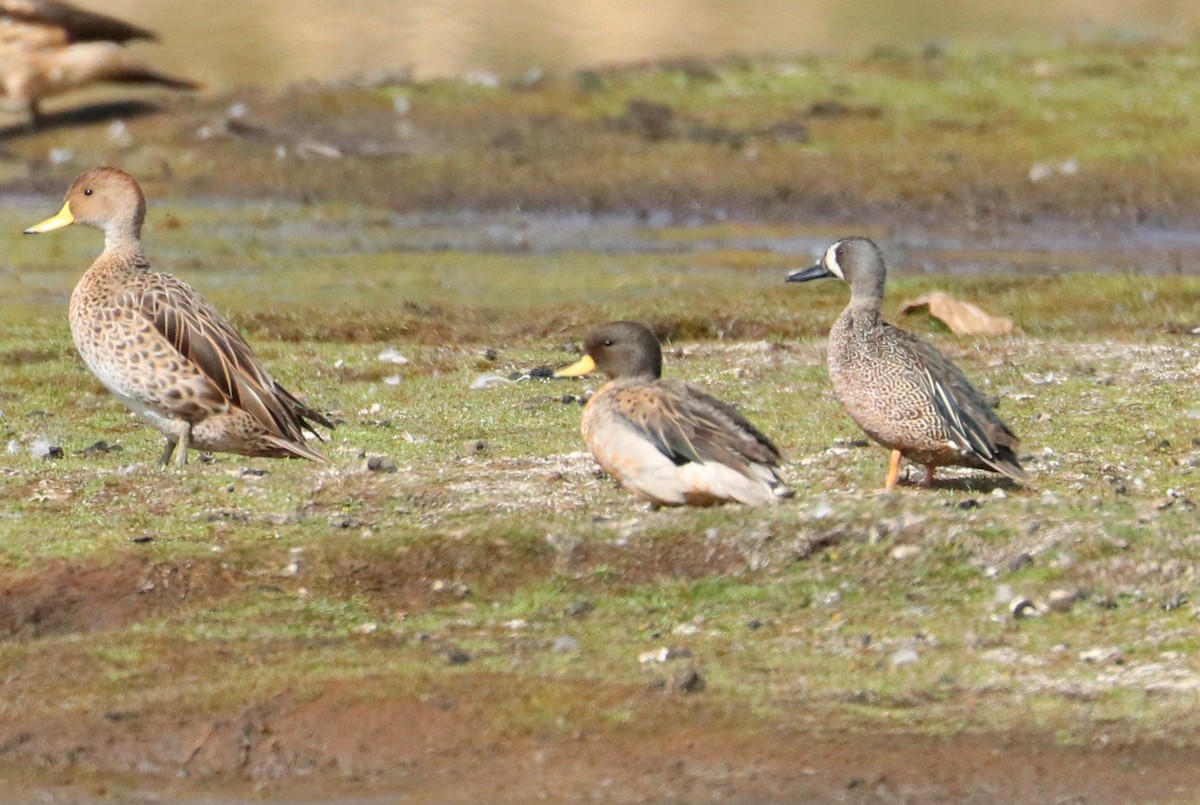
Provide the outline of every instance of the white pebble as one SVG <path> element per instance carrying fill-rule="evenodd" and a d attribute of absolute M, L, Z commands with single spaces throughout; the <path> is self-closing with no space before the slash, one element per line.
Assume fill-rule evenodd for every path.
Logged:
<path fill-rule="evenodd" d="M 492 374 L 484 374 L 477 377 L 470 385 L 470 390 L 480 390 L 490 388 L 494 386 L 503 385 L 510 383 L 508 379 L 498 375 Z"/>
<path fill-rule="evenodd" d="M 666 662 L 669 658 L 670 652 L 667 646 L 650 651 L 644 652 L 638 655 L 638 660 L 639 664 L 661 663 Z"/>
<path fill-rule="evenodd" d="M 398 350 L 389 347 L 380 352 L 377 358 L 380 361 L 392 363 L 399 365 L 405 365 L 409 363 L 409 359 L 402 354 Z"/>

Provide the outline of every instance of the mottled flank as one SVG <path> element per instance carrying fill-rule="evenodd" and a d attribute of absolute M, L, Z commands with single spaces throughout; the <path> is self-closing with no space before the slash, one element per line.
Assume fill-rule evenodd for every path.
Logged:
<path fill-rule="evenodd" d="M 777 471 L 781 456 L 773 443 L 730 406 L 690 383 L 661 379 L 661 347 L 650 329 L 635 322 L 611 322 L 596 329 L 586 338 L 584 359 L 559 371 L 558 376 L 575 376 L 598 369 L 613 378 L 594 395 L 585 408 L 581 428 L 585 442 L 602 468 L 631 492 L 657 506 L 708 506 L 732 501 L 759 506 L 790 495 Z"/>
<path fill-rule="evenodd" d="M 931 484 L 936 466 L 956 465 L 999 472 L 1019 481 L 1027 480 L 1015 453 L 1020 441 L 958 368 L 929 343 L 882 320 L 881 311 L 887 269 L 877 246 L 866 238 L 848 238 L 831 245 L 818 265 L 789 275 L 788 281 L 802 282 L 832 275 L 851 284 L 852 299 L 830 330 L 828 352 L 829 376 L 835 392 L 855 422 L 876 442 L 926 467 L 925 485 Z M 897 482 L 898 458 L 894 453 L 884 488 L 891 489 Z"/>
<path fill-rule="evenodd" d="M 70 325 L 76 348 L 96 377 L 128 407 L 166 436 L 167 442 L 161 461 L 165 465 L 178 445 L 177 464 L 185 464 L 187 448 L 269 457 L 300 457 L 320 461 L 327 460 L 306 444 L 304 430 L 314 433 L 309 421 L 333 428 L 332 422 L 285 390 L 264 369 L 240 334 L 193 288 L 170 275 L 152 272 L 142 250 L 140 231 L 145 212 L 144 196 L 133 177 L 113 168 L 96 168 L 82 174 L 69 189 L 61 213 L 25 231 L 29 234 L 50 231 L 78 222 L 96 227 L 105 232 L 105 249 L 75 287 L 70 303 Z"/>

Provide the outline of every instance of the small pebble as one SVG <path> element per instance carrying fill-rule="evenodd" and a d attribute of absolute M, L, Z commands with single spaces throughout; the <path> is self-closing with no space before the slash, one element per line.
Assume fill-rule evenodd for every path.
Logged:
<path fill-rule="evenodd" d="M 488 450 L 488 445 L 486 441 L 482 439 L 467 440 L 464 444 L 464 453 L 467 457 L 480 455 Z"/>
<path fill-rule="evenodd" d="M 827 501 L 818 501 L 812 507 L 806 515 L 806 519 L 811 520 L 820 520 L 828 518 L 834 514 L 834 510 L 831 504 Z"/>
<path fill-rule="evenodd" d="M 109 452 L 121 452 L 121 445 L 117 444 L 109 444 L 102 439 L 99 441 L 95 441 L 81 450 L 76 450 L 76 456 L 99 456 Z"/>
<path fill-rule="evenodd" d="M 1079 658 L 1082 662 L 1100 664 L 1123 664 L 1125 661 L 1124 653 L 1119 649 L 1112 646 L 1107 648 L 1099 648 L 1093 649 L 1080 653 Z"/>
<path fill-rule="evenodd" d="M 30 447 L 30 453 L 34 458 L 53 459 L 60 459 L 64 457 L 64 451 L 60 446 L 52 444 L 49 440 L 43 437 L 36 438 Z"/>
<path fill-rule="evenodd" d="M 507 384 L 511 382 L 506 378 L 495 374 L 485 373 L 477 377 L 470 385 L 470 390 L 481 390 L 490 388 L 495 386 Z"/>
<path fill-rule="evenodd" d="M 892 559 L 898 561 L 906 560 L 914 557 L 920 554 L 921 550 L 920 546 L 909 544 L 902 544 L 894 547 L 890 553 Z"/>
<path fill-rule="evenodd" d="M 916 650 L 910 646 L 906 646 L 899 649 L 892 654 L 890 659 L 892 667 L 898 667 L 915 664 L 919 661 L 919 656 Z"/>
<path fill-rule="evenodd" d="M 554 641 L 553 648 L 553 652 L 566 654 L 577 653 L 580 648 L 578 640 L 569 636 L 560 636 Z"/>
<path fill-rule="evenodd" d="M 1047 605 L 1050 610 L 1060 613 L 1064 613 L 1069 612 L 1080 597 L 1077 590 L 1054 589 L 1047 595 Z"/>
<path fill-rule="evenodd" d="M 378 360 L 398 365 L 407 365 L 410 361 L 402 354 L 393 348 L 386 348 L 377 355 Z"/>
<path fill-rule="evenodd" d="M 705 686 L 705 681 L 697 669 L 689 667 L 672 673 L 669 682 L 669 689 L 675 692 L 686 693 L 695 693 L 703 690 Z"/>
<path fill-rule="evenodd" d="M 1009 603 L 1009 609 L 1014 618 L 1022 619 L 1020 618 L 1040 617 L 1043 613 L 1042 608 L 1029 598 L 1022 596 L 1018 596 Z"/>
<path fill-rule="evenodd" d="M 591 602 L 586 600 L 578 600 L 570 603 L 563 609 L 563 614 L 570 617 L 580 617 L 589 613 L 595 609 L 595 605 Z"/>
<path fill-rule="evenodd" d="M 649 651 L 643 652 L 638 655 L 638 660 L 639 664 L 643 664 L 662 663 L 668 661 L 670 654 L 670 649 L 666 647 L 662 647 Z"/>
<path fill-rule="evenodd" d="M 371 455 L 367 457 L 365 464 L 366 469 L 373 472 L 378 472 L 389 473 L 397 471 L 397 466 L 391 458 L 383 455 Z"/>
<path fill-rule="evenodd" d="M 1008 569 L 1011 573 L 1019 571 L 1032 563 L 1033 559 L 1031 555 L 1027 552 L 1020 552 L 1008 562 Z"/>

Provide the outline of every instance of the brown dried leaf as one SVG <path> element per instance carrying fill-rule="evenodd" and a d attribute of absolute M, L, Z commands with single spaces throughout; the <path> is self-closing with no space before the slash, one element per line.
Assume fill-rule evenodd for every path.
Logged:
<path fill-rule="evenodd" d="M 902 313 L 909 314 L 926 307 L 930 315 L 945 323 L 953 333 L 960 335 L 1002 335 L 1012 333 L 1014 326 L 1012 320 L 1006 317 L 999 317 L 989 314 L 974 304 L 960 300 L 944 292 L 935 291 L 903 304 Z"/>

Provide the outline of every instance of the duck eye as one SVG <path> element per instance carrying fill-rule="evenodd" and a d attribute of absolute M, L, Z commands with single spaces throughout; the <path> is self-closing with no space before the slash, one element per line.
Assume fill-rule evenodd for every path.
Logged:
<path fill-rule="evenodd" d="M 604 342 L 604 346 L 606 347 L 612 347 L 614 342 L 610 339 L 605 339 Z"/>
<path fill-rule="evenodd" d="M 844 256 L 845 251 L 843 246 L 839 245 L 835 250 L 835 258 L 840 262 Z"/>
<path fill-rule="evenodd" d="M 85 196 L 89 196 L 93 195 L 93 190 L 90 188 L 86 189 L 85 189 L 83 193 Z"/>

